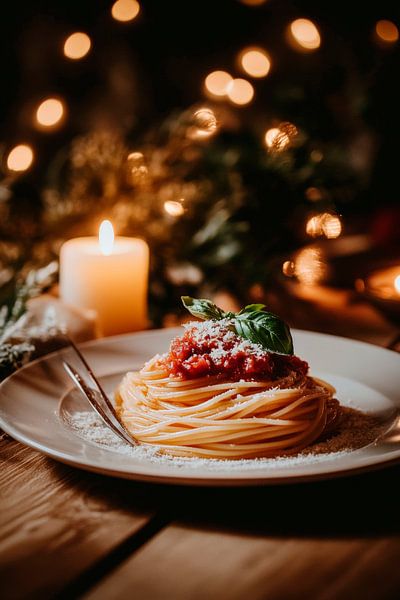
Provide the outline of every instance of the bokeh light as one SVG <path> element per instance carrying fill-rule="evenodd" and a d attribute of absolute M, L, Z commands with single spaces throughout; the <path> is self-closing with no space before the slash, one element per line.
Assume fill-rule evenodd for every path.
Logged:
<path fill-rule="evenodd" d="M 112 6 L 111 11 L 112 17 L 116 20 L 123 22 L 127 22 L 131 21 L 136 18 L 140 11 L 140 4 L 135 0 L 117 0 Z"/>
<path fill-rule="evenodd" d="M 268 148 L 276 150 L 282 150 L 286 148 L 290 143 L 290 139 L 288 135 L 283 131 L 279 128 L 271 128 L 266 131 L 265 136 L 265 142 Z"/>
<path fill-rule="evenodd" d="M 323 157 L 323 153 L 319 150 L 315 149 L 311 151 L 310 156 L 310 157 L 313 162 L 318 163 L 322 161 L 324 156 Z"/>
<path fill-rule="evenodd" d="M 168 201 L 164 202 L 164 210 L 170 215 L 176 217 L 183 215 L 184 211 L 184 208 L 181 202 L 177 201 Z"/>
<path fill-rule="evenodd" d="M 310 187 L 306 189 L 305 193 L 306 199 L 312 202 L 317 202 L 323 199 L 323 195 L 322 191 L 319 188 L 315 187 Z"/>
<path fill-rule="evenodd" d="M 333 215 L 326 212 L 322 221 L 322 228 L 324 236 L 329 239 L 334 239 L 340 236 L 342 230 L 342 226 L 341 221 L 338 215 Z"/>
<path fill-rule="evenodd" d="M 322 235 L 322 230 L 321 217 L 322 216 L 318 215 L 317 216 L 313 216 L 309 218 L 306 224 L 306 234 L 312 237 L 316 237 Z"/>
<path fill-rule="evenodd" d="M 198 139 L 210 137 L 212 135 L 218 130 L 218 122 L 214 112 L 210 108 L 206 107 L 201 107 L 194 112 L 193 117 L 193 125 L 189 127 L 188 132 L 188 137 L 192 139 Z"/>
<path fill-rule="evenodd" d="M 340 236 L 342 229 L 341 221 L 339 216 L 328 212 L 315 215 L 309 218 L 306 224 L 306 232 L 309 236 L 314 237 L 324 236 L 328 239 L 334 239 Z"/>
<path fill-rule="evenodd" d="M 295 273 L 295 265 L 294 261 L 288 260 L 283 263 L 282 267 L 282 271 L 285 276 L 289 277 L 293 277 Z"/>
<path fill-rule="evenodd" d="M 223 97 L 227 95 L 227 90 L 228 86 L 232 81 L 232 76 L 225 71 L 218 70 L 210 73 L 205 79 L 204 85 L 207 93 L 212 96 L 219 97 Z"/>
<path fill-rule="evenodd" d="M 314 248 L 308 247 L 301 250 L 296 254 L 294 262 L 295 264 L 294 273 L 300 282 L 307 285 L 314 285 L 318 283 L 322 280 L 326 273 L 327 268 L 322 251 L 318 248 Z"/>
<path fill-rule="evenodd" d="M 82 58 L 87 55 L 91 47 L 91 42 L 90 38 L 86 33 L 80 32 L 75 32 L 68 37 L 65 41 L 64 46 L 64 55 L 69 58 L 73 60 L 78 60 Z"/>
<path fill-rule="evenodd" d="M 32 148 L 25 144 L 21 144 L 14 147 L 9 153 L 7 159 L 7 168 L 12 171 L 20 172 L 25 171 L 30 167 L 32 163 L 34 158 L 34 154 Z"/>
<path fill-rule="evenodd" d="M 383 42 L 385 44 L 392 44 L 397 42 L 399 38 L 399 31 L 397 26 L 392 21 L 388 20 L 379 20 L 376 24 L 375 29 L 375 33 L 377 37 L 379 42 Z"/>
<path fill-rule="evenodd" d="M 38 107 L 36 113 L 36 120 L 38 125 L 45 127 L 52 127 L 58 124 L 62 118 L 64 113 L 64 109 L 63 104 L 59 99 L 53 98 L 48 98 L 42 102 Z"/>
<path fill-rule="evenodd" d="M 298 135 L 298 131 L 296 127 L 293 123 L 287 122 L 281 122 L 278 127 L 274 127 L 269 129 L 265 132 L 264 139 L 266 145 L 268 149 L 272 152 L 280 152 L 286 149 L 294 142 Z"/>
<path fill-rule="evenodd" d="M 232 80 L 227 87 L 227 94 L 229 98 L 234 104 L 242 106 L 250 103 L 254 96 L 254 89 L 250 82 L 244 79 L 238 78 Z"/>
<path fill-rule="evenodd" d="M 300 18 L 291 23 L 288 29 L 288 39 L 292 46 L 303 51 L 313 51 L 319 48 L 321 44 L 321 39 L 320 34 L 315 24 L 308 19 Z"/>
<path fill-rule="evenodd" d="M 400 295 L 400 275 L 398 275 L 397 277 L 396 275 L 394 282 L 394 286 L 398 294 L 399 293 Z"/>
<path fill-rule="evenodd" d="M 239 56 L 239 63 L 244 72 L 255 78 L 260 78 L 264 77 L 269 73 L 271 66 L 271 62 L 267 53 L 262 48 L 249 48 L 242 51 Z"/>

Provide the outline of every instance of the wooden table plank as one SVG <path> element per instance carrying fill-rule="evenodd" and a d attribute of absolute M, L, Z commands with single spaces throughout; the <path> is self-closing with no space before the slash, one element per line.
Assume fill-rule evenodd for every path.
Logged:
<path fill-rule="evenodd" d="M 367 589 L 369 599 L 393 598 L 399 583 L 396 568 L 400 546 L 400 537 L 393 543 L 365 540 L 311 540 L 255 537 L 175 526 L 171 526 L 157 536 L 90 593 L 83 597 L 87 600 L 136 597 L 143 599 L 160 600 L 171 597 L 175 600 L 217 600 L 264 599 L 275 600 L 305 598 L 324 600 L 363 598 Z"/>
<path fill-rule="evenodd" d="M 270 600 L 292 598 L 309 598 L 325 600 L 365 598 L 366 589 L 370 600 L 395 598 L 400 590 L 400 573 L 397 567 L 400 548 L 400 521 L 398 517 L 398 503 L 394 492 L 400 473 L 400 468 L 396 468 L 347 479 L 296 486 L 283 486 L 272 488 L 203 490 L 181 489 L 160 492 L 169 506 L 176 506 L 181 516 L 175 523 L 164 529 L 88 592 L 85 600 L 135 597 L 154 600 L 172 597 L 176 600 L 266 598 Z"/>
<path fill-rule="evenodd" d="M 1 467 L 0 472 L 0 579 L 3 598 L 47 597 L 62 589 L 69 582 L 105 556 L 148 523 L 153 514 L 152 508 L 145 508 L 146 500 L 143 496 L 143 489 L 138 486 L 130 488 L 129 483 L 79 471 L 53 461 L 3 435 L 0 444 Z"/>

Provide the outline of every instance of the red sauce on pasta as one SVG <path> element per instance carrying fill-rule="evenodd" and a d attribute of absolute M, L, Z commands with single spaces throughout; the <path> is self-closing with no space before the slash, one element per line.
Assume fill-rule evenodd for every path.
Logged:
<path fill-rule="evenodd" d="M 294 372 L 305 377 L 308 370 L 308 364 L 295 356 L 284 355 L 266 352 L 262 347 L 239 336 L 229 328 L 227 324 L 213 321 L 187 324 L 185 333 L 172 341 L 168 354 L 162 360 L 171 375 L 178 376 L 184 379 L 191 379 L 208 376 L 222 376 L 231 380 L 278 379 Z"/>

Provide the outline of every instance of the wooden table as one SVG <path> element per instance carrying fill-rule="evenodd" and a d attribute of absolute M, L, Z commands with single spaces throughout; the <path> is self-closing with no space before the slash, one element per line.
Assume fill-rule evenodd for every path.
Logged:
<path fill-rule="evenodd" d="M 290 486 L 220 489 L 208 489 L 135 483 L 84 472 L 55 462 L 3 435 L 0 441 L 1 453 L 0 488 L 1 492 L 0 525 L 1 598 L 61 598 L 178 600 L 229 599 L 310 599 L 327 600 L 388 599 L 400 597 L 400 539 L 399 494 L 400 466 L 372 473 L 324 482 Z M 390 337 L 387 326 L 379 341 L 386 345 Z"/>

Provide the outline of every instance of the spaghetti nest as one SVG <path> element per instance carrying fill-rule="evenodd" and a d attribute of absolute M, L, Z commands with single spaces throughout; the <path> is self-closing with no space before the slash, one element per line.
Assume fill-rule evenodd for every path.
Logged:
<path fill-rule="evenodd" d="M 133 438 L 143 444 L 154 445 L 162 452 L 175 456 L 227 459 L 266 457 L 296 453 L 320 437 L 323 432 L 331 428 L 338 415 L 338 402 L 332 398 L 336 390 L 324 381 L 294 372 L 280 379 L 268 381 L 232 381 L 210 376 L 186 380 L 169 374 L 160 361 L 155 358 L 144 366 L 141 371 L 127 373 L 120 385 L 116 395 L 117 407 L 122 422 Z"/>

